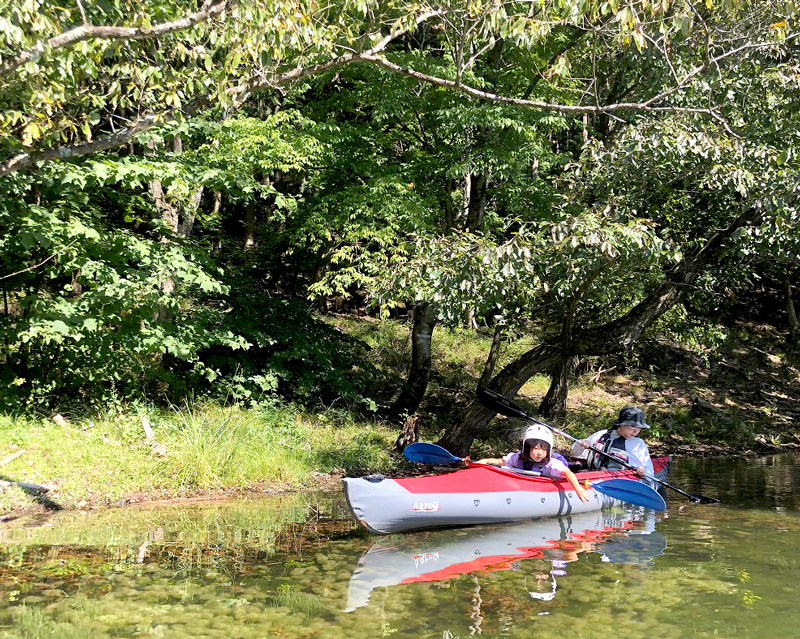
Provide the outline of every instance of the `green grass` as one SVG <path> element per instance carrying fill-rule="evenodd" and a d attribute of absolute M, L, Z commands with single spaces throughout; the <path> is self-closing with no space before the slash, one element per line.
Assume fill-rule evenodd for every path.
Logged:
<path fill-rule="evenodd" d="M 15 628 L 7 635 L 8 639 L 90 639 L 92 635 L 90 628 L 77 626 L 68 622 L 54 621 L 41 608 L 23 606 L 15 610 L 14 614 Z"/>
<path fill-rule="evenodd" d="M 296 488 L 308 484 L 313 472 L 371 472 L 389 469 L 398 461 L 388 454 L 396 435 L 392 429 L 376 424 L 359 422 L 347 412 L 305 413 L 290 407 L 259 410 L 209 403 L 167 411 L 153 412 L 148 416 L 156 442 L 162 445 L 161 455 L 154 454 L 152 442 L 145 441 L 141 412 L 108 414 L 59 426 L 49 420 L 18 419 L 0 415 L 0 460 L 22 449 L 24 453 L 0 469 L 2 478 L 55 486 L 48 496 L 66 507 L 90 503 L 109 503 L 141 492 L 156 497 L 190 494 L 199 490 L 260 487 Z M 0 491 L 0 514 L 32 505 L 32 497 L 13 485 Z"/>

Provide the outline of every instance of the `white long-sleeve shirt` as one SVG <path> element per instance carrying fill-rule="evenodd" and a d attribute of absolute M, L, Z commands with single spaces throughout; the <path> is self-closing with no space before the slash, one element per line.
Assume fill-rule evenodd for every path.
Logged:
<path fill-rule="evenodd" d="M 625 448 L 628 458 L 628 463 L 636 468 L 641 466 L 645 468 L 645 472 L 652 476 L 654 471 L 650 457 L 649 450 L 645 442 L 638 437 L 633 437 L 625 440 Z M 572 455 L 577 458 L 587 458 L 590 451 L 579 442 L 575 442 L 572 447 Z M 608 432 L 606 428 L 594 433 L 585 439 L 584 441 L 593 446 L 597 443 L 601 436 Z M 610 436 L 612 442 L 620 437 L 616 431 L 611 431 Z"/>

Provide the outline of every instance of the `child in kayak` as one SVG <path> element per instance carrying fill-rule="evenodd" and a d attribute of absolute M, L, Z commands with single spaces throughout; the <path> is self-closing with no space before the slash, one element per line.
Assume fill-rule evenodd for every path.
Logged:
<path fill-rule="evenodd" d="M 640 477 L 653 474 L 653 468 L 648 447 L 638 436 L 642 429 L 651 428 L 644 420 L 644 415 L 641 409 L 633 406 L 627 406 L 620 411 L 618 419 L 612 424 L 611 428 L 598 431 L 586 438 L 573 444 L 571 456 L 586 460 L 587 468 L 594 470 L 602 469 L 611 470 L 619 470 L 625 467 L 608 457 L 615 457 L 633 466 Z M 606 455 L 597 454 L 596 450 L 604 451 Z"/>
<path fill-rule="evenodd" d="M 509 453 L 501 458 L 486 458 L 478 460 L 478 463 L 497 465 L 537 472 L 544 476 L 559 478 L 565 478 L 575 490 L 580 500 L 586 504 L 589 500 L 589 492 L 581 486 L 573 472 L 569 470 L 565 463 L 551 454 L 553 436 L 551 430 L 539 425 L 533 425 L 525 431 L 521 450 Z"/>

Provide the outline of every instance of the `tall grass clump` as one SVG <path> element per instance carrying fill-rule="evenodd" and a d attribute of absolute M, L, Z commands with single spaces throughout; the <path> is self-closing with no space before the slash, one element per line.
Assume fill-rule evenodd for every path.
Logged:
<path fill-rule="evenodd" d="M 315 413 L 302 413 L 291 407 L 252 409 L 208 403 L 178 410 L 160 429 L 169 452 L 163 460 L 164 483 L 188 489 L 219 488 L 278 482 L 295 486 L 302 485 L 315 472 L 348 472 L 387 469 L 392 463 L 389 451 L 396 433 L 391 429 L 374 424 L 367 425 L 356 421 L 348 411 L 327 411 Z"/>
<path fill-rule="evenodd" d="M 212 404 L 205 404 L 176 410 L 173 420 L 165 429 L 168 440 L 166 444 L 170 451 L 165 460 L 165 471 L 181 488 L 215 488 L 267 480 L 298 480 L 305 472 L 304 465 L 296 454 L 297 433 L 287 411 L 263 411 Z"/>
<path fill-rule="evenodd" d="M 287 608 L 293 612 L 305 615 L 308 618 L 320 615 L 324 609 L 324 605 L 320 597 L 311 593 L 302 592 L 285 584 L 279 587 L 278 591 L 274 594 L 271 602 L 274 606 Z"/>

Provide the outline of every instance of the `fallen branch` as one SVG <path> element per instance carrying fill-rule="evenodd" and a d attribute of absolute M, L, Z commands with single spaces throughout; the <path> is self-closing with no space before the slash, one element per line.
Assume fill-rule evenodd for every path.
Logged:
<path fill-rule="evenodd" d="M 53 487 L 33 483 L 10 480 L 0 480 L 0 486 L 8 487 L 13 486 L 17 486 L 24 490 L 39 492 L 49 492 Z"/>
<path fill-rule="evenodd" d="M 8 464 L 15 459 L 19 457 L 26 452 L 24 449 L 22 449 L 0 460 L 0 468 Z"/>

